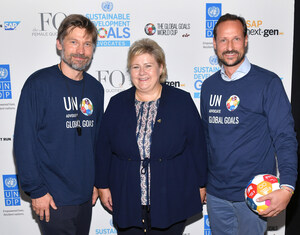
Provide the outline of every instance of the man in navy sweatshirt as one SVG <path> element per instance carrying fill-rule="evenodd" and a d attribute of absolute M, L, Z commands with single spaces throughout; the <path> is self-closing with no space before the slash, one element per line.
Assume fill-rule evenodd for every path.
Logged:
<path fill-rule="evenodd" d="M 56 45 L 61 57 L 60 63 L 37 71 L 30 76 L 25 83 L 21 93 L 17 112 L 14 137 L 14 150 L 18 173 L 22 189 L 31 197 L 33 209 L 40 219 L 40 226 L 43 234 L 77 234 L 84 235 L 89 233 L 92 209 L 92 205 L 96 202 L 98 195 L 94 185 L 94 158 L 96 138 L 103 112 L 103 105 L 104 93 L 102 85 L 93 77 L 85 72 L 91 63 L 97 40 L 97 29 L 91 21 L 82 15 L 69 15 L 62 22 L 58 30 Z"/>
<path fill-rule="evenodd" d="M 203 83 L 201 94 L 201 112 L 205 128 L 208 145 L 209 158 L 208 163 L 207 204 L 207 208 L 213 235 L 236 234 L 242 235 L 249 234 L 264 234 L 267 227 L 266 218 L 275 216 L 285 209 L 290 200 L 293 193 L 297 176 L 297 142 L 295 137 L 294 126 L 290 104 L 279 77 L 273 73 L 250 63 L 245 55 L 248 43 L 247 28 L 244 18 L 235 15 L 227 14 L 221 17 L 215 26 L 214 31 L 213 45 L 222 68 Z M 248 208 L 245 202 L 244 191 L 250 179 L 259 174 L 271 174 L 276 175 L 276 159 L 277 159 L 281 188 L 265 196 L 261 197 L 260 201 L 270 200 L 270 206 L 265 210 L 256 214 Z"/>

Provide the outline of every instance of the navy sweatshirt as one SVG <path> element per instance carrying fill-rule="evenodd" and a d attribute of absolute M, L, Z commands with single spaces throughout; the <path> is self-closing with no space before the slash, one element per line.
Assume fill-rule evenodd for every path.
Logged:
<path fill-rule="evenodd" d="M 216 72 L 203 83 L 201 94 L 201 112 L 205 128 L 208 146 L 209 157 L 208 162 L 208 175 L 207 192 L 215 196 L 226 200 L 235 201 L 244 201 L 244 190 L 247 184 L 252 177 L 258 174 L 269 173 L 276 175 L 276 160 L 275 156 L 277 156 L 281 184 L 288 184 L 294 186 L 297 178 L 297 143 L 294 130 L 294 122 L 292 117 L 290 104 L 283 87 L 281 80 L 276 74 L 254 65 L 251 65 L 251 69 L 248 74 L 238 80 L 229 82 L 225 81 L 221 78 L 220 71 Z"/>
<path fill-rule="evenodd" d="M 32 74 L 25 83 L 21 93 L 17 112 L 14 137 L 14 150 L 18 173 L 22 189 L 26 192 L 33 198 L 38 198 L 50 192 L 57 206 L 70 205 L 77 205 L 85 202 L 91 199 L 92 192 L 94 184 L 94 155 L 96 138 L 103 112 L 103 105 L 104 93 L 102 85 L 95 78 L 84 72 L 82 81 L 75 81 L 68 78 L 63 75 L 56 64 L 54 66 L 40 70 Z M 78 136 L 77 129 L 80 124 L 82 131 L 82 135 Z M 82 107 L 80 110 L 80 102 L 83 98 Z"/>

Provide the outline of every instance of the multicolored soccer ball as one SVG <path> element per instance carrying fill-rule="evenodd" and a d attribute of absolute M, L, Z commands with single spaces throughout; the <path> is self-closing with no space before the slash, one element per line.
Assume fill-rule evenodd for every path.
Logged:
<path fill-rule="evenodd" d="M 240 98 L 236 95 L 232 95 L 226 102 L 226 106 L 229 112 L 230 110 L 230 112 L 236 110 L 239 105 L 240 101 Z"/>
<path fill-rule="evenodd" d="M 256 199 L 262 196 L 264 196 L 280 188 L 280 183 L 279 178 L 273 175 L 269 174 L 261 174 L 254 177 L 254 178 L 250 180 L 245 190 L 245 200 L 247 204 L 251 209 L 257 213 L 263 211 L 269 207 L 270 203 L 270 201 L 268 200 L 260 202 L 257 202 Z"/>
<path fill-rule="evenodd" d="M 82 98 L 81 107 L 80 109 L 82 113 L 86 116 L 88 116 L 92 115 L 93 111 L 93 105 L 90 99 L 86 98 L 84 98 L 83 100 Z"/>

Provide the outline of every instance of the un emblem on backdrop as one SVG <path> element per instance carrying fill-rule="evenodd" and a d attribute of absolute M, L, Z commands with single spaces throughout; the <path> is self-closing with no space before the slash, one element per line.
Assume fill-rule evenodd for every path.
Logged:
<path fill-rule="evenodd" d="M 101 4 L 101 8 L 102 8 L 104 12 L 108 12 L 112 11 L 113 7 L 113 3 L 108 1 L 106 1 Z"/>
<path fill-rule="evenodd" d="M 6 178 L 5 180 L 5 184 L 8 188 L 12 188 L 16 187 L 17 183 L 17 182 L 16 178 L 9 177 L 11 178 Z"/>
<path fill-rule="evenodd" d="M 5 206 L 19 206 L 21 205 L 20 194 L 18 184 L 17 175 L 3 175 L 3 184 L 4 192 Z"/>
<path fill-rule="evenodd" d="M 209 57 L 209 61 L 211 65 L 218 65 L 218 57 L 215 55 Z"/>
<path fill-rule="evenodd" d="M 222 4 L 220 3 L 206 3 L 206 29 L 205 34 L 206 32 L 206 38 L 212 38 L 213 36 L 213 29 L 215 25 L 220 17 L 222 13 Z"/>
<path fill-rule="evenodd" d="M 8 75 L 8 70 L 6 68 L 2 67 L 0 67 L 0 79 L 5 79 Z"/>
<path fill-rule="evenodd" d="M 220 9 L 218 7 L 214 6 L 210 7 L 209 7 L 207 11 L 209 16 L 213 18 L 214 18 L 218 17 L 220 13 Z"/>

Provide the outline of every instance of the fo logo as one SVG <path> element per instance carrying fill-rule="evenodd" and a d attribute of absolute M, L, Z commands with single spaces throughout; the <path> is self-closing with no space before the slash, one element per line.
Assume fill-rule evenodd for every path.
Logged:
<path fill-rule="evenodd" d="M 3 182 L 4 194 L 5 206 L 19 206 L 21 205 L 19 188 L 18 186 L 18 182 L 17 175 L 3 175 Z"/>

